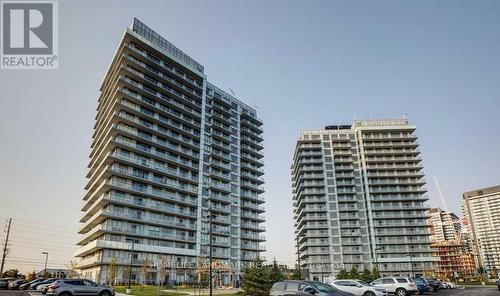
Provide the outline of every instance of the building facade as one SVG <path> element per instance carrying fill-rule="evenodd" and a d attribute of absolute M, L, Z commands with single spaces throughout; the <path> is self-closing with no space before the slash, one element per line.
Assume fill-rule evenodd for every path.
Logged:
<path fill-rule="evenodd" d="M 476 265 L 474 255 L 471 253 L 466 251 L 464 243 L 462 240 L 445 240 L 436 242 L 431 245 L 433 252 L 433 256 L 437 258 L 433 271 L 433 273 L 436 278 L 453 280 L 460 279 L 469 280 L 475 277 L 476 273 Z"/>
<path fill-rule="evenodd" d="M 462 232 L 462 226 L 460 218 L 454 213 L 450 211 L 444 211 L 439 208 L 433 208 L 429 210 L 429 218 L 428 222 L 430 227 L 430 238 L 431 242 L 439 242 L 447 240 L 461 240 Z"/>
<path fill-rule="evenodd" d="M 75 255 L 80 258 L 81 275 L 101 282 L 108 281 L 123 282 L 128 274 L 127 266 L 132 259 L 131 279 L 135 282 L 154 282 L 160 280 L 172 282 L 194 282 L 208 277 L 200 273 L 206 272 L 210 244 L 220 283 L 226 285 L 238 283 L 242 264 L 256 258 L 263 249 L 263 180 L 262 121 L 258 118 L 255 110 L 207 81 L 203 66 L 135 18 L 133 23 L 125 32 L 102 83 L 91 149 L 88 177 L 82 210 L 79 247 Z M 110 271 L 110 262 L 118 267 Z"/>
<path fill-rule="evenodd" d="M 470 238 L 471 246 L 477 257 L 478 268 L 485 271 L 489 274 L 497 277 L 500 269 L 500 186 L 494 186 L 463 193 L 462 205 L 465 219 L 468 221 L 468 227 Z"/>
<path fill-rule="evenodd" d="M 436 259 L 433 271 L 435 277 L 443 279 L 471 279 L 476 273 L 476 268 L 475 259 L 473 254 L 468 247 L 468 239 L 466 235 L 465 227 L 463 227 L 461 219 L 454 213 L 450 211 L 444 211 L 439 208 L 433 208 L 429 210 L 429 217 L 428 221 L 431 237 L 433 255 Z"/>
<path fill-rule="evenodd" d="M 297 143 L 291 168 L 295 230 L 301 269 L 309 279 L 320 280 L 326 277 L 334 277 L 339 270 L 355 267 L 359 270 L 377 267 L 382 275 L 403 275 L 420 274 L 432 268 L 432 261 L 428 229 L 426 221 L 428 207 L 424 204 L 426 200 L 421 160 L 414 126 L 405 119 L 390 120 L 357 120 L 351 125 L 329 126 L 322 130 L 302 131 Z"/>

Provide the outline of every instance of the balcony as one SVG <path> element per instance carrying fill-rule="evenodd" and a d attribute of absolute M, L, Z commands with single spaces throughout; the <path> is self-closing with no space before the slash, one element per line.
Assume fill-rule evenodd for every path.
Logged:
<path fill-rule="evenodd" d="M 156 162 L 154 162 L 133 156 L 127 155 L 127 154 L 115 151 L 108 156 L 114 158 L 134 164 L 139 165 L 146 168 L 154 170 L 171 175 L 171 176 L 175 176 L 181 179 L 196 182 L 198 181 L 198 176 L 190 174 L 178 169 L 173 169 L 167 166 L 161 165 Z"/>
<path fill-rule="evenodd" d="M 249 219 L 257 221 L 261 221 L 261 222 L 265 221 L 265 216 L 261 214 L 251 212 L 243 211 L 241 213 L 241 217 L 247 219 Z"/>

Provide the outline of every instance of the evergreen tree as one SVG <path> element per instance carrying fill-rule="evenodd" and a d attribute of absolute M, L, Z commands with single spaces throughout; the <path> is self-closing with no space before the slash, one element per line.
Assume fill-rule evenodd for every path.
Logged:
<path fill-rule="evenodd" d="M 243 279 L 242 287 L 244 291 L 244 295 L 251 296 L 268 296 L 269 294 L 270 286 L 267 272 L 264 268 L 260 257 L 257 257 L 250 265 L 245 267 L 243 271 Z"/>
<path fill-rule="evenodd" d="M 336 275 L 336 279 L 347 279 L 351 276 L 350 275 L 345 269 L 341 269 Z"/>
<path fill-rule="evenodd" d="M 274 284 L 276 282 L 284 280 L 285 277 L 284 276 L 281 270 L 276 261 L 276 259 L 274 259 L 273 262 L 272 267 L 270 268 L 268 277 L 269 279 L 270 285 Z"/>
<path fill-rule="evenodd" d="M 360 275 L 360 279 L 364 281 L 369 283 L 370 282 L 372 281 L 372 272 L 368 269 L 366 268 L 362 271 L 364 272 Z"/>
<path fill-rule="evenodd" d="M 372 280 L 370 281 L 373 281 L 381 277 L 381 276 L 377 267 L 374 267 L 372 271 Z"/>
<path fill-rule="evenodd" d="M 352 265 L 351 271 L 349 273 L 349 277 L 352 279 L 359 279 L 360 277 L 359 273 L 354 265 L 353 267 Z"/>

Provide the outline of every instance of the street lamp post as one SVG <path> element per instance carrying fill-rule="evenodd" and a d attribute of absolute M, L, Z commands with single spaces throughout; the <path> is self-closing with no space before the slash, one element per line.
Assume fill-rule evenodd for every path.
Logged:
<path fill-rule="evenodd" d="M 379 247 L 377 248 L 375 248 L 374 251 L 374 259 L 375 267 L 377 270 L 378 271 L 379 271 L 378 264 L 378 256 L 377 251 L 379 251 L 383 249 Z"/>
<path fill-rule="evenodd" d="M 48 256 L 48 252 L 42 252 L 42 254 L 44 254 L 46 258 L 45 257 L 44 271 L 43 276 L 44 278 L 47 272 L 47 268 Z"/>
<path fill-rule="evenodd" d="M 131 239 L 126 239 L 127 242 L 131 242 L 132 243 L 131 246 L 130 258 L 129 269 L 127 285 L 126 293 L 129 294 L 131 293 L 131 276 L 132 272 L 133 256 L 134 248 L 135 244 L 135 240 Z"/>
<path fill-rule="evenodd" d="M 412 257 L 413 259 L 413 254 L 408 253 L 407 256 L 410 257 L 410 269 L 412 277 L 415 277 L 413 269 L 413 264 Z"/>

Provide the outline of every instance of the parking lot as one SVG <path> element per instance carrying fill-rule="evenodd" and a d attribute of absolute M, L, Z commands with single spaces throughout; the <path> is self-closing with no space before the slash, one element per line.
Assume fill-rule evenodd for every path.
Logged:
<path fill-rule="evenodd" d="M 500 291 L 495 287 L 471 287 L 469 288 L 462 289 L 444 290 L 440 290 L 436 292 L 428 292 L 424 295 L 433 296 L 493 296 L 500 296 Z M 27 291 L 16 291 L 0 290 L 0 296 L 42 296 L 41 292 Z"/>

